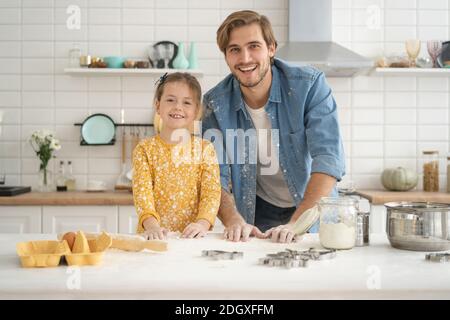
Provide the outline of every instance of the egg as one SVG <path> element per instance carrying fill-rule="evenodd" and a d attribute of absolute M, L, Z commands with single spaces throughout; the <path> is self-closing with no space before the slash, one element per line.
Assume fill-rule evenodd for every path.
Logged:
<path fill-rule="evenodd" d="M 65 233 L 62 239 L 67 241 L 68 244 L 71 251 L 72 251 L 73 246 L 75 241 L 76 235 L 76 233 L 72 232 L 69 232 Z"/>

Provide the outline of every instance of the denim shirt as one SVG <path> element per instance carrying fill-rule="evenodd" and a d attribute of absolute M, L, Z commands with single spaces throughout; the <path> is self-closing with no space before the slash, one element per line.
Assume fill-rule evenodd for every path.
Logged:
<path fill-rule="evenodd" d="M 297 208 L 302 201 L 311 173 L 318 172 L 332 176 L 340 181 L 345 172 L 345 157 L 337 119 L 337 106 L 323 73 L 312 67 L 294 67 L 276 58 L 272 67 L 272 82 L 269 96 L 265 109 L 271 121 L 272 129 L 278 129 L 279 137 L 278 151 L 279 163 L 290 193 Z M 226 133 L 236 131 L 228 129 L 243 129 L 250 136 L 257 136 L 251 118 L 246 110 L 238 81 L 231 74 L 204 95 L 204 117 L 202 123 L 204 138 L 210 140 L 215 145 L 220 166 L 221 185 L 225 190 L 229 190 L 230 182 L 238 211 L 248 223 L 254 224 L 255 214 L 257 170 L 256 163 L 250 160 L 258 152 L 251 143 L 246 143 L 242 149 L 235 145 L 226 146 L 232 140 L 226 139 Z M 330 195 L 337 195 L 336 186 Z"/>

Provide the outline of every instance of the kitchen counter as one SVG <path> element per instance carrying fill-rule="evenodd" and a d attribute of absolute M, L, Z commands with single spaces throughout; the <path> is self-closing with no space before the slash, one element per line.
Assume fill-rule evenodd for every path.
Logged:
<path fill-rule="evenodd" d="M 87 192 L 85 191 L 77 191 L 73 192 L 50 192 L 46 193 L 36 192 L 32 192 L 10 197 L 0 197 L 0 205 L 134 205 L 133 200 L 132 193 L 128 191 Z M 426 201 L 433 202 L 450 203 L 450 193 L 438 192 L 422 192 L 418 191 L 400 192 L 394 192 L 379 190 L 359 190 L 355 193 L 369 200 L 374 205 L 378 205 L 393 201 Z"/>
<path fill-rule="evenodd" d="M 169 251 L 161 253 L 144 252 L 134 253 L 109 249 L 105 254 L 103 264 L 99 266 L 85 266 L 78 269 L 65 266 L 41 269 L 20 267 L 20 262 L 15 250 L 15 243 L 22 241 L 44 239 L 56 239 L 56 235 L 48 234 L 0 234 L 0 299 L 195 299 L 450 299 L 450 269 L 448 263 L 435 263 L 424 260 L 425 253 L 399 250 L 390 247 L 385 235 L 372 235 L 370 246 L 337 252 L 337 257 L 331 260 L 311 261 L 309 267 L 289 269 L 257 265 L 257 261 L 268 253 L 274 253 L 289 248 L 298 250 L 319 246 L 318 234 L 308 234 L 300 243 L 288 244 L 273 243 L 268 240 L 253 239 L 245 243 L 235 243 L 222 240 L 219 234 L 211 233 L 202 239 L 178 239 L 172 235 L 168 240 Z M 240 260 L 212 260 L 201 256 L 201 251 L 210 249 L 244 251 L 244 257 Z"/>
<path fill-rule="evenodd" d="M 367 199 L 374 205 L 378 205 L 383 204 L 387 202 L 408 201 L 415 201 L 434 202 L 445 203 L 450 204 L 450 193 L 438 192 L 429 192 L 417 191 L 399 192 L 379 190 L 357 190 L 357 194 Z"/>
<path fill-rule="evenodd" d="M 134 205 L 132 193 L 128 191 L 117 191 L 97 192 L 75 191 L 73 192 L 31 192 L 15 196 L 5 197 L 0 197 L 0 205 Z"/>

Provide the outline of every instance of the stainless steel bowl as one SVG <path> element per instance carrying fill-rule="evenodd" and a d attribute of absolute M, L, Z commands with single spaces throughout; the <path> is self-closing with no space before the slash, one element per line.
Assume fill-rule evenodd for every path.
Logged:
<path fill-rule="evenodd" d="M 450 231 L 449 229 L 450 223 L 449 219 L 450 215 L 450 205 L 441 203 L 419 202 L 392 202 L 384 204 L 387 210 L 386 230 L 389 241 L 394 248 L 418 251 L 442 251 L 450 249 Z"/>

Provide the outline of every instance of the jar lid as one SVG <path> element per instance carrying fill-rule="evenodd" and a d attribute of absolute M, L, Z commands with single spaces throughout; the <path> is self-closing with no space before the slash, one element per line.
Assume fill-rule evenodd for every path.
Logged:
<path fill-rule="evenodd" d="M 346 206 L 350 205 L 354 205 L 358 202 L 355 198 L 349 197 L 323 197 L 319 200 L 319 204 L 343 205 Z"/>
<path fill-rule="evenodd" d="M 436 150 L 426 150 L 428 151 L 423 151 L 423 154 L 437 154 L 440 152 Z"/>

